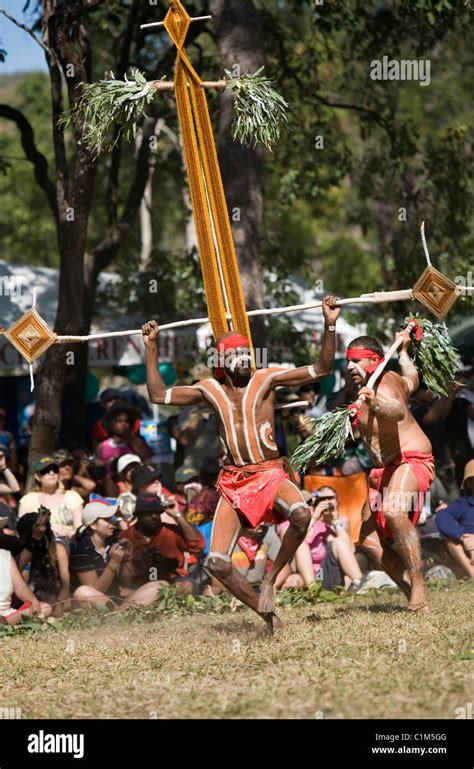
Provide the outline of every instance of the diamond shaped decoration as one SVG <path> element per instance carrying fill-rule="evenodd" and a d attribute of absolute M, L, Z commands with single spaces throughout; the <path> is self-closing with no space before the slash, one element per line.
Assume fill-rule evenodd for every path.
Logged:
<path fill-rule="evenodd" d="M 4 335 L 12 345 L 16 348 L 29 364 L 30 364 L 46 351 L 56 340 L 56 334 L 52 331 L 34 308 L 32 308 L 23 315 L 20 319 L 10 326 L 8 330 L 4 331 Z"/>
<path fill-rule="evenodd" d="M 443 320 L 458 298 L 458 294 L 457 287 L 454 283 L 433 267 L 429 265 L 423 273 L 415 285 L 412 291 L 414 297 L 430 310 L 438 319 Z"/>
<path fill-rule="evenodd" d="M 164 25 L 168 33 L 179 50 L 184 44 L 191 21 L 191 18 L 184 7 L 179 0 L 171 0 L 169 9 L 164 21 Z"/>

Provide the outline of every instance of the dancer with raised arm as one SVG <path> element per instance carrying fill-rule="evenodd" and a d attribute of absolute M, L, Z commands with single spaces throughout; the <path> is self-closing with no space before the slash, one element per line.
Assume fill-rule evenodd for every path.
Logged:
<path fill-rule="evenodd" d="M 401 374 L 391 371 L 384 373 L 373 390 L 364 385 L 383 359 L 383 350 L 379 342 L 371 337 L 360 337 L 351 342 L 347 350 L 348 370 L 353 380 L 360 388 L 359 395 L 365 395 L 365 401 L 358 415 L 358 427 L 362 438 L 376 466 L 370 474 L 369 494 L 360 535 L 360 544 L 375 561 L 388 573 L 409 599 L 408 610 L 429 613 L 426 588 L 421 570 L 421 554 L 419 540 L 415 527 L 423 505 L 423 498 L 434 477 L 434 460 L 430 441 L 418 425 L 408 407 L 409 396 L 419 388 L 418 371 L 407 353 L 411 334 L 406 330 L 399 333 L 403 340 L 399 359 Z"/>
<path fill-rule="evenodd" d="M 248 340 L 239 334 L 226 334 L 216 341 L 214 378 L 200 382 L 190 387 L 182 386 L 168 389 L 159 374 L 157 344 L 159 327 L 156 321 L 147 322 L 142 329 L 146 351 L 148 392 L 153 403 L 183 406 L 207 402 L 217 414 L 220 434 L 227 453 L 217 484 L 220 498 L 215 514 L 207 568 L 230 592 L 260 615 L 272 633 L 283 625 L 274 612 L 274 585 L 279 572 L 292 558 L 305 536 L 310 519 L 309 510 L 295 481 L 288 460 L 280 457 L 275 440 L 274 410 L 276 386 L 296 387 L 320 380 L 332 372 L 336 343 L 336 323 L 340 313 L 336 297 L 329 296 L 324 299 L 323 308 L 325 328 L 319 360 L 314 364 L 290 370 L 281 367 L 253 370 L 253 359 Z M 262 584 L 260 596 L 232 565 L 231 554 L 242 530 L 255 529 L 263 522 L 290 522 L 279 553 Z"/>

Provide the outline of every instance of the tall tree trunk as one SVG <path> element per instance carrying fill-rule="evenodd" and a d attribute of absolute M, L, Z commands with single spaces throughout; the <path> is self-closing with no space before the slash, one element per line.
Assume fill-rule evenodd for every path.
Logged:
<path fill-rule="evenodd" d="M 47 59 L 51 83 L 53 126 L 53 140 L 56 168 L 56 195 L 58 214 L 58 247 L 60 259 L 58 297 L 55 331 L 61 335 L 82 335 L 88 330 L 83 310 L 84 282 L 84 257 L 87 229 L 95 181 L 96 161 L 82 144 L 78 143 L 74 163 L 68 161 L 64 130 L 59 120 L 64 108 L 62 76 L 72 64 L 73 76 L 66 78 L 70 104 L 73 105 L 79 94 L 77 86 L 88 81 L 90 64 L 85 35 L 80 36 L 82 49 L 76 48 L 72 31 L 79 32 L 77 16 L 87 6 L 67 7 L 58 11 L 53 0 L 42 0 L 43 39 L 48 48 Z M 80 438 L 84 422 L 84 390 L 87 360 L 85 352 L 76 345 L 53 345 L 48 351 L 39 374 L 29 460 L 30 473 L 37 457 L 56 448 L 59 441 L 64 391 L 67 379 L 72 385 L 72 400 L 65 411 L 67 436 L 75 435 Z M 77 140 L 83 126 L 74 123 L 74 130 Z M 88 7 L 96 6 L 100 0 L 93 0 Z"/>
<path fill-rule="evenodd" d="M 257 151 L 243 148 L 232 140 L 231 127 L 233 116 L 233 98 L 228 89 L 222 93 L 219 132 L 219 157 L 228 206 L 231 219 L 241 278 L 247 309 L 263 308 L 263 293 L 261 243 L 263 201 L 262 196 L 262 168 L 261 159 Z M 263 36 L 258 15 L 252 0 L 210 0 L 210 11 L 213 16 L 213 26 L 216 36 L 222 67 L 234 71 L 237 66 L 241 74 L 253 73 L 266 63 Z M 263 347 L 265 338 L 263 319 L 255 319 L 250 323 L 255 347 Z"/>

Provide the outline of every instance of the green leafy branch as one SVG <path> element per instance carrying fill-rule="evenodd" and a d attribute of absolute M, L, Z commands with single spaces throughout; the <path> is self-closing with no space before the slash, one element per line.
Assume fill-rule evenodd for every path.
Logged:
<path fill-rule="evenodd" d="M 263 66 L 253 75 L 247 74 L 235 79 L 230 70 L 224 70 L 228 78 L 228 86 L 234 94 L 234 119 L 232 127 L 232 134 L 234 141 L 240 142 L 243 146 L 255 148 L 260 143 L 271 151 L 279 140 L 282 126 L 287 123 L 287 113 L 288 105 L 284 98 L 272 87 L 272 81 L 262 73 Z"/>
<path fill-rule="evenodd" d="M 96 83 L 81 85 L 82 91 L 73 108 L 62 115 L 61 124 L 66 127 L 74 124 L 83 126 L 83 142 L 90 152 L 97 156 L 105 150 L 111 150 L 120 139 L 131 142 L 135 139 L 140 121 L 147 116 L 147 108 L 160 90 L 172 88 L 174 84 L 161 81 L 148 81 L 140 71 L 135 70 L 131 79 L 116 80 L 113 73 Z M 222 81 L 223 85 L 231 89 L 234 95 L 234 121 L 232 127 L 232 138 L 247 147 L 262 144 L 271 151 L 280 137 L 282 126 L 287 123 L 286 110 L 288 106 L 285 100 L 275 91 L 269 78 L 261 74 L 262 68 L 252 75 L 247 74 L 235 79 L 230 71 L 225 71 L 229 79 Z"/>
<path fill-rule="evenodd" d="M 135 69 L 132 79 L 116 80 L 112 72 L 109 78 L 95 83 L 82 85 L 82 93 L 72 109 L 65 113 L 61 119 L 62 124 L 67 127 L 73 123 L 81 122 L 84 127 L 83 141 L 88 150 L 97 156 L 105 149 L 110 151 L 121 138 L 129 142 L 135 140 L 140 120 L 146 116 L 146 108 L 155 98 L 158 87 L 157 81 L 147 81 L 139 71 Z M 118 129 L 114 135 L 112 131 L 113 126 Z"/>
<path fill-rule="evenodd" d="M 449 395 L 461 365 L 459 353 L 453 346 L 447 330 L 443 325 L 434 323 L 429 319 L 415 315 L 417 320 L 422 329 L 423 335 L 420 341 L 412 340 L 407 352 L 419 371 L 427 387 L 435 393 L 445 396 Z"/>
<path fill-rule="evenodd" d="M 314 429 L 310 436 L 297 448 L 291 458 L 292 465 L 297 472 L 305 472 L 310 466 L 324 465 L 331 459 L 337 459 L 344 455 L 346 442 L 351 432 L 351 422 L 349 410 L 345 407 L 330 412 L 315 420 L 312 420 Z"/>

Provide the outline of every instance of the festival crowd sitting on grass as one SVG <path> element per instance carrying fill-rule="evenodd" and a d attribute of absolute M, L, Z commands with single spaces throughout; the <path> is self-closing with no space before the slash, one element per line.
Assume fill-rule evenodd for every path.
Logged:
<path fill-rule="evenodd" d="M 26 488 L 27 462 L 16 449 L 15 437 L 5 429 L 7 414 L 0 408 L 0 623 L 14 624 L 33 614 L 55 618 L 76 607 L 106 606 L 118 611 L 131 605 L 145 606 L 154 603 L 163 585 L 198 595 L 215 595 L 225 589 L 204 568 L 218 496 L 216 485 L 222 461 L 215 417 L 194 407 L 182 408 L 178 416 L 168 418 L 170 438 L 174 445 L 174 463 L 154 463 L 152 450 L 141 434 L 140 410 L 123 400 L 120 391 L 109 389 L 102 394 L 103 416 L 93 424 L 89 446 L 75 445 L 38 459 L 32 468 L 33 484 Z M 466 367 L 460 387 L 448 397 L 436 398 L 423 386 L 410 400 L 414 416 L 430 437 L 438 470 L 418 525 L 426 576 L 474 578 L 474 369 Z M 296 477 L 312 514 L 308 531 L 292 562 L 280 573 L 276 588 L 363 592 L 364 586 L 379 587 L 388 581 L 357 546 L 357 531 L 365 501 L 362 495 L 356 516 L 347 500 L 353 496 L 357 478 L 364 480 L 372 465 L 361 441 L 350 444 L 343 460 L 310 470 L 306 476 Z M 322 397 L 317 385 L 305 385 L 297 393 L 281 388 L 275 436 L 282 455 L 288 456 L 312 433 L 311 419 L 355 399 L 354 384 L 346 377 L 341 390 L 332 397 Z M 257 589 L 276 556 L 288 522 L 243 529 L 232 556 L 233 564 Z"/>

